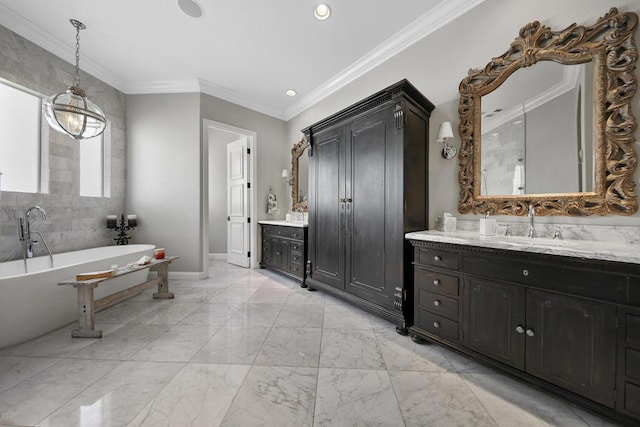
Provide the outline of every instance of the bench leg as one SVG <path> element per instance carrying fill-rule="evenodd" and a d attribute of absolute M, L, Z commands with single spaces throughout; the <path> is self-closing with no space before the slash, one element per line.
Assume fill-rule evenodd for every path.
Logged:
<path fill-rule="evenodd" d="M 93 287 L 85 286 L 78 286 L 78 328 L 71 331 L 71 336 L 74 338 L 102 338 L 102 330 L 95 330 L 94 292 Z"/>
<path fill-rule="evenodd" d="M 157 268 L 159 281 L 158 286 L 158 292 L 154 293 L 153 296 L 154 299 L 174 299 L 174 293 L 169 292 L 168 271 L 168 263 L 163 264 L 157 266 Z"/>

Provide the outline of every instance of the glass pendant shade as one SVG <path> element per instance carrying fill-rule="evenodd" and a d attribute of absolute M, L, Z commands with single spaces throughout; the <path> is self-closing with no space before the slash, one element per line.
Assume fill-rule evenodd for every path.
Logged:
<path fill-rule="evenodd" d="M 88 99 L 84 91 L 78 87 L 70 86 L 66 92 L 57 94 L 48 98 L 44 104 L 45 116 L 50 126 L 57 131 L 67 134 L 77 140 L 87 139 L 100 135 L 104 130 L 106 126 L 106 120 L 104 112 L 95 104 Z"/>

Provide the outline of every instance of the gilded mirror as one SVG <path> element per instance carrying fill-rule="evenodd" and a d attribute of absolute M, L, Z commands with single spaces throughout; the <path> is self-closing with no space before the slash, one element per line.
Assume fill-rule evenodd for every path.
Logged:
<path fill-rule="evenodd" d="M 461 143 L 459 180 L 460 188 L 459 212 L 464 213 L 526 215 L 530 204 L 534 205 L 537 215 L 633 215 L 637 210 L 634 176 L 637 156 L 633 147 L 636 122 L 631 112 L 631 102 L 638 86 L 634 72 L 637 52 L 633 36 L 637 23 L 637 14 L 619 12 L 613 8 L 591 27 L 572 25 L 561 31 L 553 31 L 536 21 L 525 25 L 508 50 L 501 56 L 493 59 L 482 69 L 472 69 L 459 87 L 461 97 L 459 106 Z"/>
<path fill-rule="evenodd" d="M 307 149 L 308 145 L 306 138 L 303 138 L 301 141 L 294 145 L 291 151 L 292 165 L 292 208 L 293 212 L 301 210 L 307 212 L 308 183 L 309 169 L 309 162 Z"/>

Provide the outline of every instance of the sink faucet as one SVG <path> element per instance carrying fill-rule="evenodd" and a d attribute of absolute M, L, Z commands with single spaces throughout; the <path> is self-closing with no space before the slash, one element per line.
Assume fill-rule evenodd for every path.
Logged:
<path fill-rule="evenodd" d="M 19 240 L 21 241 L 23 248 L 23 257 L 25 264 L 25 273 L 26 271 L 26 262 L 27 258 L 33 258 L 34 255 L 32 246 L 40 242 L 32 238 L 32 234 L 38 234 L 44 245 L 49 255 L 51 264 L 53 267 L 53 260 L 51 252 L 44 238 L 40 232 L 34 231 L 31 230 L 31 215 L 32 211 L 39 211 L 43 220 L 47 220 L 47 215 L 44 209 L 38 206 L 33 206 L 26 210 L 25 218 L 18 218 L 18 228 Z"/>
<path fill-rule="evenodd" d="M 533 204 L 532 202 L 529 206 L 528 212 L 527 216 L 529 217 L 529 226 L 528 237 L 531 238 L 535 238 L 536 236 L 536 232 L 534 223 L 535 213 L 535 209 Z"/>

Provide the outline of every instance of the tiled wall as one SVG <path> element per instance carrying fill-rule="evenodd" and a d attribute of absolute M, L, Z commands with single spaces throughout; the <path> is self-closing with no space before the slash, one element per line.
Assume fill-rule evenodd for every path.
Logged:
<path fill-rule="evenodd" d="M 68 137 L 51 130 L 50 137 L 49 165 L 50 169 L 49 194 L 32 194 L 9 192 L 2 192 L 0 223 L 0 261 L 22 258 L 21 249 L 17 236 L 16 219 L 24 215 L 26 209 L 34 205 L 40 205 L 48 214 L 48 221 L 42 221 L 38 215 L 31 228 L 42 233 L 53 253 L 57 253 L 87 248 L 114 244 L 112 232 L 105 227 L 106 214 L 122 214 L 125 204 L 126 161 L 125 152 L 125 95 L 111 86 L 81 72 L 81 87 L 85 89 L 90 99 L 104 110 L 111 125 L 111 198 L 79 197 L 79 143 Z M 74 66 L 64 61 L 0 25 L 0 77 L 48 96 L 63 91 L 73 80 Z M 36 256 L 43 248 L 36 247 Z M 135 229 L 131 232 L 135 244 Z"/>

